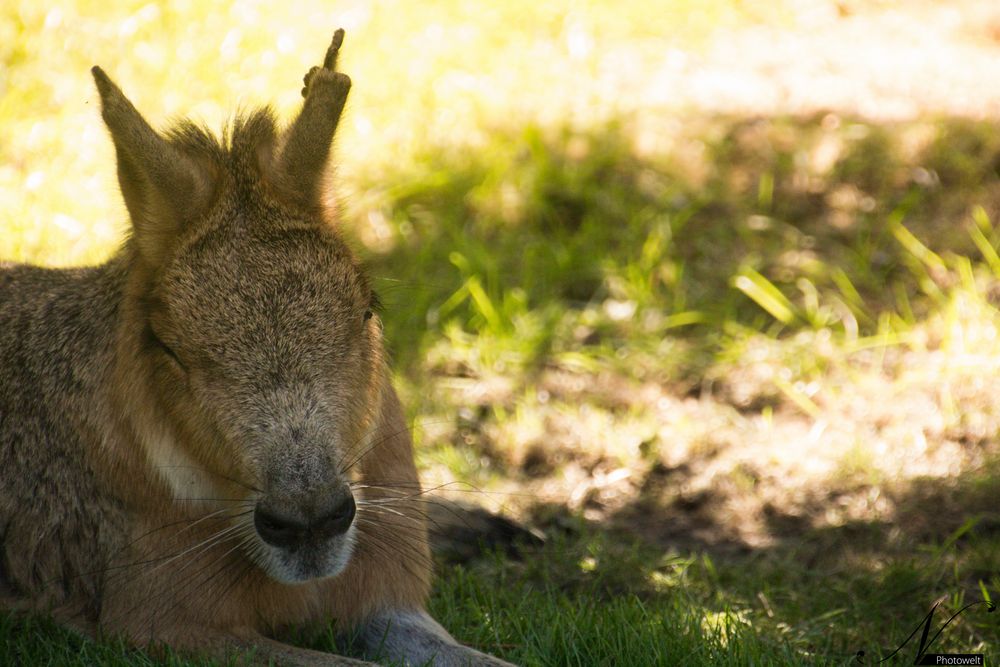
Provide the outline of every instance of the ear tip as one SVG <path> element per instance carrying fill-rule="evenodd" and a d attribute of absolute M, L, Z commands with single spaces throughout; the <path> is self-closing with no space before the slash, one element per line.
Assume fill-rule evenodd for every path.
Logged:
<path fill-rule="evenodd" d="M 114 84 L 105 72 L 99 66 L 95 65 L 90 69 L 99 92 L 102 96 L 106 96 L 114 88 Z"/>

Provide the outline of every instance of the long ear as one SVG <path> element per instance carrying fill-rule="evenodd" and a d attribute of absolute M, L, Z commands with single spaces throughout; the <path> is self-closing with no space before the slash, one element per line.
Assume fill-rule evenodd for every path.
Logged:
<path fill-rule="evenodd" d="M 351 86 L 349 76 L 335 70 L 338 54 L 344 38 L 344 30 L 338 28 L 327 51 L 322 67 L 314 67 L 305 75 L 302 93 L 305 99 L 301 112 L 279 141 L 279 147 L 271 172 L 271 176 L 280 193 L 292 202 L 307 210 L 321 209 L 321 185 L 333 138 Z"/>
<path fill-rule="evenodd" d="M 102 116 L 110 132 L 116 151 L 119 183 L 133 226 L 135 240 L 144 259 L 154 265 L 160 262 L 183 225 L 204 211 L 211 194 L 211 178 L 205 169 L 157 133 L 147 122 L 101 68 L 96 66 L 91 69 L 102 101 Z"/>

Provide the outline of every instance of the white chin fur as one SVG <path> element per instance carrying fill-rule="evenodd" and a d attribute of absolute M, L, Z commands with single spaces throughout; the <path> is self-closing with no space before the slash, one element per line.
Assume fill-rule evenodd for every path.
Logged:
<path fill-rule="evenodd" d="M 346 568 L 352 555 L 355 541 L 355 528 L 353 524 L 345 533 L 320 544 L 310 544 L 293 549 L 280 548 L 265 543 L 258 538 L 252 550 L 254 559 L 257 563 L 272 579 L 285 584 L 294 584 L 337 576 Z"/>

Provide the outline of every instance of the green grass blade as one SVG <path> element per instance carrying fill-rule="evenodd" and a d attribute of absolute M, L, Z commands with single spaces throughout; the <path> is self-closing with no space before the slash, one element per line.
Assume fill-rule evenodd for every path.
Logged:
<path fill-rule="evenodd" d="M 784 325 L 792 325 L 799 321 L 795 307 L 781 291 L 765 277 L 750 267 L 746 267 L 733 279 L 733 285 L 763 309 Z"/>

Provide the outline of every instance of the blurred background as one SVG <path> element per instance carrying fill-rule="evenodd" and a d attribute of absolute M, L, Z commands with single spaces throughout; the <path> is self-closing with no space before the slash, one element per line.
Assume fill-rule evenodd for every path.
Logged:
<path fill-rule="evenodd" d="M 546 537 L 546 546 L 511 554 L 443 559 L 433 609 L 460 638 L 524 664 L 665 664 L 677 661 L 842 664 L 856 652 L 896 648 L 939 598 L 946 618 L 970 602 L 996 597 L 1000 583 L 1000 380 L 1000 229 L 1000 5 L 990 0 L 781 0 L 765 3 L 713 0 L 337 2 L 5 2 L 0 7 L 0 258 L 58 266 L 99 262 L 113 254 L 128 227 L 89 66 L 99 63 L 157 128 L 186 115 L 219 130 L 235 111 L 269 103 L 287 120 L 298 109 L 301 76 L 321 58 L 335 27 L 348 31 L 340 67 L 355 81 L 336 142 L 335 189 L 345 232 L 368 265 L 385 305 L 382 316 L 426 482 L 440 498 L 459 498 L 502 512 Z M 948 625 L 938 648 L 1000 654 L 996 618 L 971 610 Z"/>

